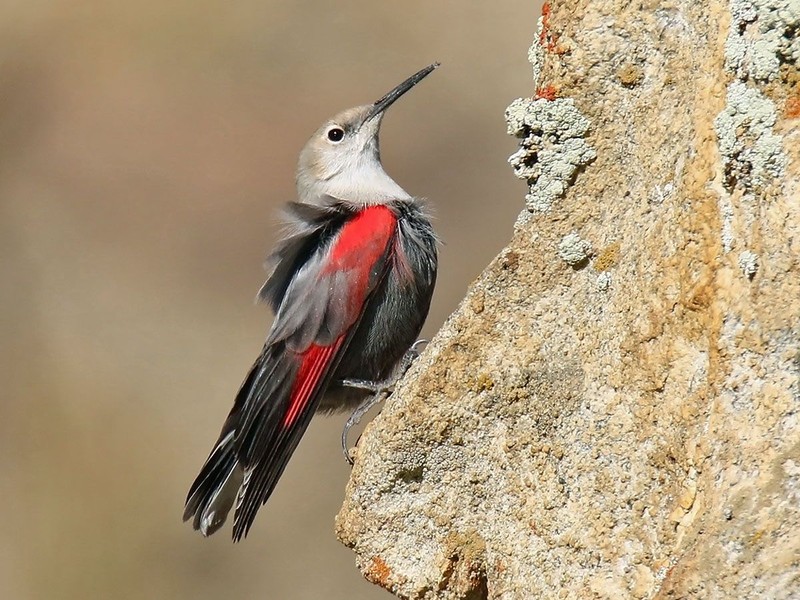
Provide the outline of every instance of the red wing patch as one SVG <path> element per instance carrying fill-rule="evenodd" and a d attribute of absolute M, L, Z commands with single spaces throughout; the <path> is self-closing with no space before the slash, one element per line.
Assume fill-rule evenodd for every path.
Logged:
<path fill-rule="evenodd" d="M 341 271 L 354 273 L 350 298 L 359 302 L 354 314 L 359 314 L 363 303 L 366 299 L 373 269 L 385 255 L 389 243 L 395 234 L 397 223 L 397 217 L 391 209 L 385 206 L 379 205 L 366 207 L 344 225 L 332 249 L 330 262 L 325 269 L 326 273 Z"/>
<path fill-rule="evenodd" d="M 289 407 L 284 417 L 282 424 L 284 428 L 290 427 L 308 403 L 328 369 L 329 364 L 344 340 L 346 336 L 340 336 L 329 346 L 321 346 L 314 344 L 305 352 L 291 392 Z"/>
<path fill-rule="evenodd" d="M 383 205 L 367 206 L 355 215 L 342 228 L 332 250 L 331 261 L 326 270 L 350 270 L 365 264 L 372 264 L 379 260 L 385 250 L 387 243 L 394 233 L 397 222 L 396 214 L 388 207 Z"/>
<path fill-rule="evenodd" d="M 389 244 L 394 237 L 397 225 L 397 218 L 394 212 L 386 206 L 378 205 L 364 208 L 342 227 L 331 250 L 330 261 L 323 271 L 322 276 L 344 271 L 352 275 L 348 292 L 348 311 L 352 317 L 348 329 L 358 319 L 370 291 L 371 280 L 376 267 L 382 264 Z M 347 336 L 347 330 L 329 346 L 311 345 L 302 355 L 302 361 L 293 386 L 288 409 L 283 420 L 283 427 L 290 427 L 305 408 L 329 370 L 330 365 Z"/>

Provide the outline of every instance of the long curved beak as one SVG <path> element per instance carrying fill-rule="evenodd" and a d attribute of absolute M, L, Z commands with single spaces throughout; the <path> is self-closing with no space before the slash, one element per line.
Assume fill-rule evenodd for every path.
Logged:
<path fill-rule="evenodd" d="M 412 88 L 439 66 L 441 64 L 437 62 L 422 69 L 404 81 L 374 103 L 372 109 L 368 114 L 364 122 L 368 121 L 373 118 L 382 113 L 398 99 Z"/>

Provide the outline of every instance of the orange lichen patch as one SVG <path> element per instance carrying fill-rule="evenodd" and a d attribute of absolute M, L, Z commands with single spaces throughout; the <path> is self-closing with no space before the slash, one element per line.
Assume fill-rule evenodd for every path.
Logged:
<path fill-rule="evenodd" d="M 547 36 L 549 33 L 549 22 L 551 11 L 550 2 L 545 2 L 542 7 L 542 31 L 540 32 L 539 43 L 544 46 L 546 41 Z"/>
<path fill-rule="evenodd" d="M 469 389 L 477 393 L 493 389 L 495 385 L 495 381 L 490 374 L 485 372 L 469 378 Z"/>
<path fill-rule="evenodd" d="M 538 99 L 542 98 L 549 101 L 555 100 L 557 96 L 556 90 L 553 86 L 550 85 L 538 88 L 535 94 L 534 99 Z"/>
<path fill-rule="evenodd" d="M 374 556 L 371 560 L 369 567 L 365 570 L 364 575 L 366 579 L 386 589 L 390 589 L 392 584 L 392 571 L 382 558 L 378 556 Z"/>
<path fill-rule="evenodd" d="M 542 28 L 539 37 L 539 43 L 546 51 L 552 51 L 556 48 L 558 39 L 556 35 L 551 31 L 550 27 L 551 7 L 549 2 L 545 2 L 542 8 Z"/>
<path fill-rule="evenodd" d="M 644 71 L 638 65 L 628 64 L 620 68 L 617 73 L 617 77 L 622 84 L 627 87 L 633 87 L 639 84 L 644 79 Z"/>
<path fill-rule="evenodd" d="M 448 558 L 442 572 L 442 579 L 440 583 L 440 589 L 446 589 L 460 597 L 469 598 L 487 598 L 488 594 L 485 564 L 486 545 L 485 541 L 475 529 L 463 533 L 457 532 L 450 533 L 445 539 L 444 544 Z"/>
<path fill-rule="evenodd" d="M 791 97 L 785 102 L 784 109 L 784 118 L 791 119 L 800 118 L 800 92 L 796 95 Z"/>
<path fill-rule="evenodd" d="M 604 272 L 616 265 L 619 259 L 621 246 L 619 242 L 614 242 L 602 250 L 600 252 L 594 263 L 594 269 L 598 272 Z"/>

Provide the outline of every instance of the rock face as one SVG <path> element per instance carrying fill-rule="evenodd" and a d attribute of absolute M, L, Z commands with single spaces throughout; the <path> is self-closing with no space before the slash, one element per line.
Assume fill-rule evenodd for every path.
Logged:
<path fill-rule="evenodd" d="M 511 243 L 488 267 L 363 436 L 336 532 L 353 549 L 364 576 L 402 598 L 800 598 L 800 41 L 800 3 L 796 0 L 620 1 L 546 3 L 530 55 L 534 69 L 533 98 L 514 101 L 507 114 L 510 131 L 523 140 L 512 165 L 532 186 Z"/>

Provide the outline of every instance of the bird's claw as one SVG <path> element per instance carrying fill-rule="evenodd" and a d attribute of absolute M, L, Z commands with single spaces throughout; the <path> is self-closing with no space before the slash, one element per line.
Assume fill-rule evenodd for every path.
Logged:
<path fill-rule="evenodd" d="M 356 409 L 355 409 L 348 419 L 343 429 L 341 439 L 343 453 L 346 460 L 352 467 L 354 461 L 350 454 L 347 443 L 348 434 L 351 428 L 359 424 L 364 415 L 377 404 L 385 399 L 389 394 L 385 391 L 369 395 Z"/>
<path fill-rule="evenodd" d="M 419 354 L 418 345 L 427 344 L 428 340 L 420 339 L 413 344 L 400 361 L 394 371 L 392 376 L 382 381 L 374 381 L 354 379 L 346 379 L 339 382 L 342 386 L 360 389 L 372 393 L 352 413 L 345 424 L 341 437 L 342 451 L 347 462 L 352 466 L 354 461 L 350 454 L 347 443 L 348 434 L 351 428 L 359 424 L 364 415 L 376 405 L 391 395 L 397 382 L 403 377 Z"/>

